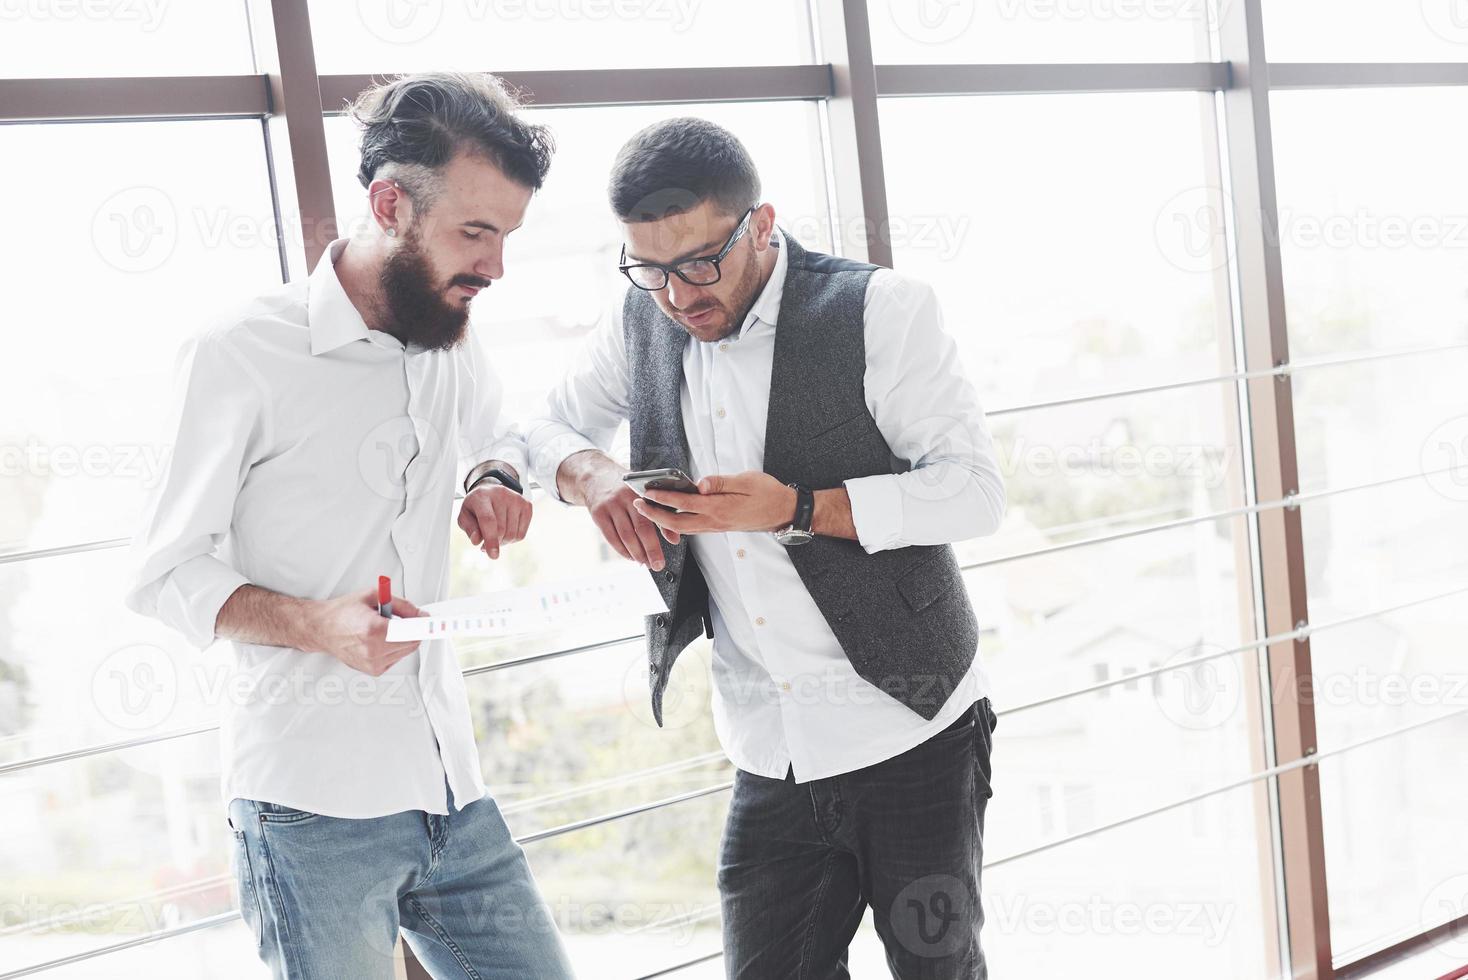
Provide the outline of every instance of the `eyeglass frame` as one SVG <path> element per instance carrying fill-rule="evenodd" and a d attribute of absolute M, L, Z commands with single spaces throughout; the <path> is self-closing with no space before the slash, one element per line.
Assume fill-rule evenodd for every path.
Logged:
<path fill-rule="evenodd" d="M 763 204 L 756 203 L 747 210 L 723 247 L 716 254 L 691 257 L 672 264 L 644 262 L 626 263 L 626 243 L 621 246 L 618 268 L 634 287 L 644 291 L 655 292 L 667 288 L 674 273 L 685 283 L 695 286 L 711 286 L 722 280 L 721 263 L 748 230 L 751 215 Z M 717 275 L 710 282 L 693 282 L 678 267 L 697 262 L 711 262 Z M 642 267 L 657 268 L 664 273 L 664 281 L 659 287 L 642 286 L 633 279 L 631 270 Z"/>

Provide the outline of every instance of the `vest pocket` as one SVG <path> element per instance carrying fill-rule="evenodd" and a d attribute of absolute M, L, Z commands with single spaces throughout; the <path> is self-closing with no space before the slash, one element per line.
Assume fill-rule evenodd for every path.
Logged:
<path fill-rule="evenodd" d="M 863 411 L 807 439 L 805 444 L 807 452 L 813 456 L 827 456 L 842 450 L 853 441 L 866 435 L 876 426 L 869 413 Z"/>
<path fill-rule="evenodd" d="M 962 584 L 961 574 L 949 559 L 946 550 L 940 549 L 903 572 L 896 580 L 896 588 L 913 612 L 920 612 Z"/>

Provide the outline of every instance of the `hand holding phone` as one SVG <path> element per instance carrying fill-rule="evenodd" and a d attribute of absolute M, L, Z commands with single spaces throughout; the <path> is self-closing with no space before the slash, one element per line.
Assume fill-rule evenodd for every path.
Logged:
<path fill-rule="evenodd" d="M 650 505 L 676 512 L 677 509 L 648 499 L 645 491 L 652 490 L 698 494 L 699 490 L 695 482 L 678 468 L 665 468 L 660 469 L 632 472 L 623 475 L 623 482 L 632 489 Z"/>

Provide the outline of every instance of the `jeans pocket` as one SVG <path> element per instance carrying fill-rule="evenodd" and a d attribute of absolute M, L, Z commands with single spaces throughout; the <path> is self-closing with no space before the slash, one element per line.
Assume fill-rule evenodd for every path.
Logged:
<path fill-rule="evenodd" d="M 259 905 L 252 867 L 244 831 L 233 831 L 235 845 L 233 858 L 238 907 L 242 917 L 254 935 L 259 949 L 262 941 L 261 909 Z"/>
<path fill-rule="evenodd" d="M 257 801 L 258 815 L 261 822 L 272 824 L 297 823 L 318 818 L 318 814 L 271 802 Z"/>

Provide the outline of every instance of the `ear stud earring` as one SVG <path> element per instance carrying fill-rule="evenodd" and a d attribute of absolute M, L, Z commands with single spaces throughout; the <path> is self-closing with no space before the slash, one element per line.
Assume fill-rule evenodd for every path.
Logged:
<path fill-rule="evenodd" d="M 386 235 L 391 238 L 395 238 L 397 233 L 395 228 L 390 227 L 386 229 Z"/>

